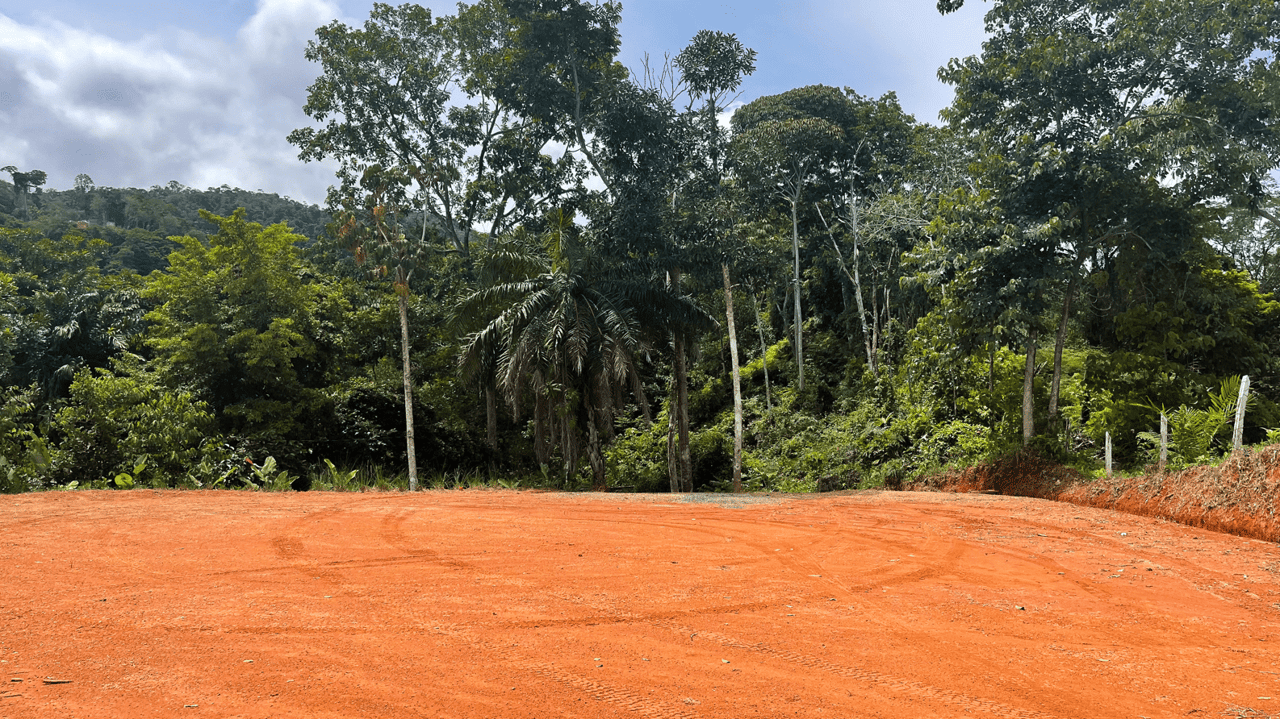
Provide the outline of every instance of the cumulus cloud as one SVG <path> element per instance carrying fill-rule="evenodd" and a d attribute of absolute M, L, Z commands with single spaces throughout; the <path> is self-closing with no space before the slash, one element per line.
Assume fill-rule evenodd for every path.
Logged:
<path fill-rule="evenodd" d="M 131 32 L 127 13 L 75 17 L 67 4 L 49 0 L 47 12 L 62 12 L 63 23 L 34 8 L 20 21 L 0 11 L 0 164 L 48 171 L 50 187 L 69 188 L 78 173 L 88 173 L 101 186 L 149 186 L 173 180 L 199 188 L 225 184 L 277 192 L 311 202 L 321 202 L 334 174 L 332 164 L 300 162 L 284 136 L 310 122 L 301 109 L 319 68 L 302 57 L 315 29 L 337 18 L 356 25 L 368 14 L 367 0 L 257 0 L 256 8 L 230 21 L 170 9 L 164 20 L 202 29 L 197 33 L 166 26 Z M 836 0 L 745 0 L 734 3 L 686 3 L 674 14 L 669 2 L 631 2 L 624 13 L 622 62 L 634 69 L 647 50 L 656 58 L 679 51 L 700 28 L 729 31 L 760 52 L 757 73 L 743 85 L 742 101 L 812 83 L 848 86 L 872 97 L 896 89 L 905 109 L 928 122 L 951 100 L 951 89 L 936 81 L 935 70 L 951 57 L 977 53 L 983 36 L 981 16 L 988 4 L 970 0 L 959 14 L 939 17 L 933 0 L 883 2 Z M 434 12 L 452 12 L 452 0 L 429 0 Z M 359 19 L 344 18 L 340 1 Z M 90 28 L 113 26 L 114 36 Z"/>
<path fill-rule="evenodd" d="M 339 8 L 330 0 L 261 0 L 255 13 L 233 39 L 225 40 L 176 31 L 124 41 L 48 19 L 22 24 L 0 13 L 0 77 L 11 78 L 0 92 L 0 121 L 7 129 L 0 137 L 0 164 L 48 171 L 50 187 L 69 188 L 76 174 L 87 173 L 103 186 L 147 186 L 175 180 L 197 188 L 225 184 L 277 192 L 310 202 L 321 201 L 334 169 L 322 164 L 302 165 L 284 136 L 309 121 L 301 111 L 307 88 L 318 70 L 301 56 L 316 28 L 339 16 Z"/>

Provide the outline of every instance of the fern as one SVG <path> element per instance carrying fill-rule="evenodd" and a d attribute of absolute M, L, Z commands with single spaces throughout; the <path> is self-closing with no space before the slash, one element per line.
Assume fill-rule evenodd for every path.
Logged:
<path fill-rule="evenodd" d="M 1212 459 L 1211 453 L 1215 441 L 1229 426 L 1235 414 L 1241 381 L 1239 375 L 1223 379 L 1218 394 L 1210 395 L 1208 409 L 1195 409 L 1184 405 L 1174 410 L 1152 404 L 1140 404 L 1136 405 L 1165 415 L 1168 421 L 1169 437 L 1169 463 L 1179 466 L 1204 462 Z M 1138 440 L 1147 445 L 1150 458 L 1153 462 L 1159 458 L 1160 436 L 1155 432 L 1139 432 Z"/>

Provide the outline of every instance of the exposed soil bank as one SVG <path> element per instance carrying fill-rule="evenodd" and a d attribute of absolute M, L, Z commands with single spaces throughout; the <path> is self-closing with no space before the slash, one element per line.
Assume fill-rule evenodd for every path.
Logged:
<path fill-rule="evenodd" d="M 1280 499 L 1280 445 L 1271 445 L 1259 451 L 1241 452 L 1217 466 L 1199 467 L 1163 474 L 1153 471 L 1138 477 L 1115 477 L 1088 481 L 1073 470 L 1030 455 L 1018 455 L 996 463 L 943 473 L 909 486 L 908 490 L 967 492 L 990 492 L 1013 496 L 1036 497 L 1175 521 L 1186 525 L 1269 541 L 1280 541 L 1280 518 L 1276 517 Z"/>

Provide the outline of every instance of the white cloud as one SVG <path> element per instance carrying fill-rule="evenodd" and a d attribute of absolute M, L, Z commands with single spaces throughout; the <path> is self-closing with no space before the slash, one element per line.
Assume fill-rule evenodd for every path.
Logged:
<path fill-rule="evenodd" d="M 173 179 L 194 187 L 226 184 L 278 192 L 311 202 L 320 202 L 332 177 L 332 166 L 318 164 L 302 165 L 285 139 L 288 132 L 309 122 L 301 110 L 307 87 L 318 71 L 301 56 L 315 29 L 339 15 L 338 6 L 325 0 L 261 0 L 255 13 L 230 42 L 179 31 L 124 41 L 50 20 L 23 24 L 0 14 L 0 77 L 12 77 L 0 99 L 0 116 L 7 129 L 0 138 L 0 163 L 48 171 L 50 187 L 67 188 L 77 173 L 89 173 L 100 186 L 149 186 Z"/>
<path fill-rule="evenodd" d="M 284 136 L 310 122 L 301 109 L 319 68 L 302 57 L 315 29 L 337 17 L 350 24 L 362 22 L 369 9 L 368 0 L 267 0 L 227 2 L 217 12 L 192 0 L 175 0 L 152 22 L 141 6 L 83 5 L 80 0 L 47 0 L 34 9 L 30 5 L 0 16 L 0 164 L 47 171 L 50 187 L 70 188 L 77 173 L 89 173 L 99 185 L 148 186 L 174 180 L 195 187 L 226 184 L 275 192 L 318 203 L 334 177 L 331 163 L 302 164 Z M 936 69 L 950 58 L 979 52 L 982 36 L 981 15 L 989 5 L 973 0 L 957 15 L 938 16 L 934 0 L 903 0 L 889 3 L 866 0 L 741 0 L 729 3 L 682 3 L 675 0 L 635 0 L 624 10 L 622 61 L 635 68 L 643 51 L 676 53 L 702 27 L 738 33 L 743 43 L 760 51 L 757 73 L 744 83 L 742 101 L 814 83 L 849 86 L 868 96 L 896 90 L 905 109 L 930 122 L 951 97 L 951 89 L 936 81 Z M 453 2 L 429 0 L 436 14 L 453 12 Z"/>

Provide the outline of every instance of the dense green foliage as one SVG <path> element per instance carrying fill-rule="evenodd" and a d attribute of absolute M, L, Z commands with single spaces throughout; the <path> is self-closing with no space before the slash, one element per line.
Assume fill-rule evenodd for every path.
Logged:
<path fill-rule="evenodd" d="M 42 171 L 9 167 L 0 197 L 0 491 L 79 486 L 401 487 L 412 455 L 431 486 L 494 481 L 657 490 L 732 490 L 736 418 L 729 316 L 734 318 L 741 391 L 742 486 L 750 490 L 815 491 L 896 484 L 927 470 L 988 460 L 1028 448 L 1091 471 L 1109 432 L 1122 467 L 1154 461 L 1160 412 L 1171 421 L 1173 465 L 1221 457 L 1236 376 L 1253 380 L 1244 441 L 1263 442 L 1280 426 L 1280 260 L 1274 172 L 1279 165 L 1280 10 L 1275 2 L 993 0 L 981 51 L 940 71 L 957 90 L 944 129 L 915 121 L 890 93 L 874 99 L 849 88 L 810 86 L 749 101 L 722 127 L 718 120 L 756 59 L 733 35 L 703 31 L 662 71 L 634 75 L 617 63 L 621 5 L 573 0 L 481 0 L 440 18 L 422 7 L 377 5 L 363 26 L 324 25 L 306 52 L 319 71 L 304 109 L 317 125 L 289 134 L 302 160 L 335 159 L 341 168 L 324 210 L 263 193 L 166 185 L 145 190 L 98 189 L 86 175 L 69 191 L 47 190 Z"/>

